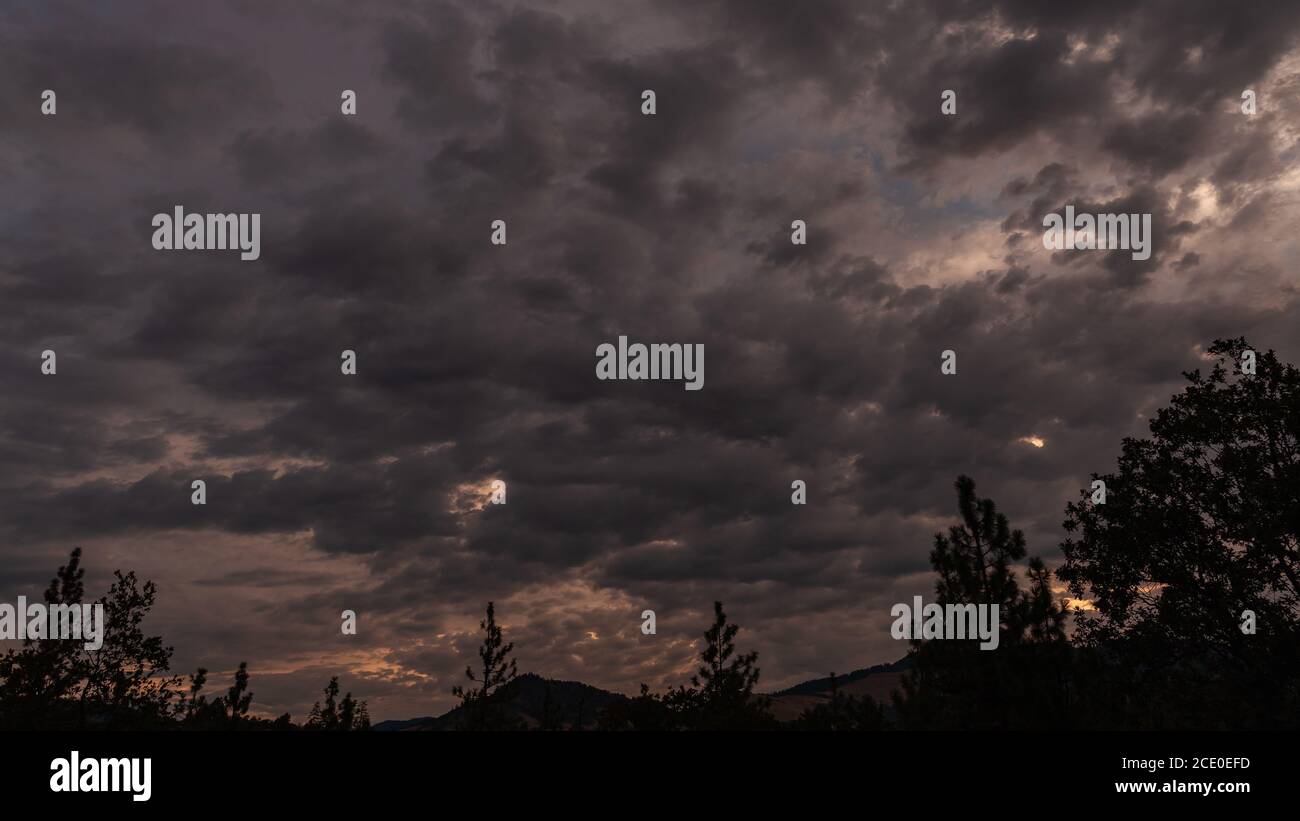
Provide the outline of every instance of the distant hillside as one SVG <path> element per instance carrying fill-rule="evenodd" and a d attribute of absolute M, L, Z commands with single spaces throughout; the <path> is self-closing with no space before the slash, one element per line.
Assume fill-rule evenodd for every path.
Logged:
<path fill-rule="evenodd" d="M 518 677 L 503 689 L 501 697 L 530 728 L 541 727 L 549 711 L 551 725 L 571 729 L 581 721 L 581 726 L 592 728 L 601 709 L 611 702 L 624 701 L 628 697 L 579 682 L 550 680 L 529 672 Z M 911 665 L 906 657 L 895 662 L 862 669 L 837 677 L 837 685 L 843 694 L 867 695 L 884 706 L 887 712 L 892 711 L 891 693 L 899 688 L 902 675 Z M 772 694 L 772 711 L 780 721 L 793 721 L 806 709 L 829 699 L 830 677 L 810 680 Z M 372 726 L 375 731 L 434 731 L 456 729 L 464 712 L 458 707 L 440 716 L 383 721 Z"/>
<path fill-rule="evenodd" d="M 437 721 L 436 717 L 428 716 L 403 720 L 387 720 L 375 723 L 372 727 L 372 730 L 381 731 L 400 731 L 416 729 L 426 729 L 423 725 L 430 724 Z"/>
<path fill-rule="evenodd" d="M 911 666 L 909 659 L 905 657 L 898 661 L 862 669 L 837 677 L 837 687 L 843 695 L 868 696 L 883 707 L 887 716 L 893 715 L 892 692 L 901 689 L 902 674 Z M 804 682 L 774 694 L 771 701 L 771 711 L 778 720 L 788 722 L 796 720 L 804 711 L 829 700 L 831 679 L 827 677 Z"/>
<path fill-rule="evenodd" d="M 500 697 L 529 728 L 541 727 L 549 713 L 551 725 L 569 729 L 579 726 L 593 728 L 599 711 L 611 702 L 625 700 L 625 696 L 600 689 L 583 683 L 545 679 L 535 674 L 522 674 L 502 689 Z M 372 729 L 379 731 L 428 731 L 451 730 L 457 728 L 463 714 L 463 708 L 457 707 L 440 716 L 378 722 Z"/>
<path fill-rule="evenodd" d="M 863 680 L 869 676 L 887 673 L 901 673 L 910 668 L 911 663 L 907 656 L 892 663 L 882 664 L 862 669 L 846 674 L 837 676 L 837 683 L 840 688 L 844 688 L 848 685 Z M 774 696 L 797 695 L 811 695 L 830 691 L 831 679 L 826 677 L 807 681 L 778 692 Z"/>

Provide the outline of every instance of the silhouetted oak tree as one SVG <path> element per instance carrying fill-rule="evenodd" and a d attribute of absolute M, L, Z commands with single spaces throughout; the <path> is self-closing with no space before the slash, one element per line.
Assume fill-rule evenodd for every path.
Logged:
<path fill-rule="evenodd" d="M 1066 509 L 1065 565 L 1057 571 L 1076 597 L 1089 599 L 1096 609 L 1078 627 L 1077 642 L 1088 651 L 1096 723 L 1106 727 L 1300 727 L 1300 372 L 1270 351 L 1256 356 L 1255 374 L 1243 373 L 1246 339 L 1217 340 L 1207 353 L 1216 360 L 1208 375 L 1196 370 L 1183 374 L 1190 384 L 1149 422 L 1150 438 L 1125 438 L 1117 472 L 1099 476 L 1107 491 L 1104 505 L 1094 503 L 1089 492 Z M 1242 632 L 1245 611 L 1255 613 L 1255 634 Z"/>
<path fill-rule="evenodd" d="M 96 601 L 104 607 L 104 634 L 102 646 L 95 650 L 86 649 L 83 642 L 56 639 L 26 640 L 22 649 L 9 651 L 0 661 L 0 724 L 9 728 L 142 727 L 165 725 L 171 718 L 169 703 L 181 678 L 167 675 L 173 648 L 164 646 L 161 638 L 144 635 L 141 625 L 156 600 L 156 587 L 151 581 L 140 585 L 134 573 L 115 572 L 114 580 L 105 596 Z M 84 593 L 80 548 L 75 548 L 67 565 L 60 567 L 44 596 L 46 604 L 81 604 Z"/>
<path fill-rule="evenodd" d="M 181 677 L 167 675 L 172 652 L 159 637 L 146 635 L 142 626 L 156 599 L 156 586 L 151 582 L 139 583 L 134 572 L 124 573 L 118 570 L 106 595 L 97 601 L 104 609 L 104 633 L 102 647 L 88 651 L 83 640 L 26 640 L 21 649 L 7 651 L 0 659 L 0 729 L 162 729 L 172 727 L 191 729 L 294 729 L 287 712 L 274 721 L 248 715 L 251 703 L 247 665 L 241 662 L 229 692 L 210 701 L 202 692 L 209 674 L 202 666 L 190 677 L 188 690 L 182 690 Z M 67 564 L 59 568 L 44 596 L 46 605 L 81 604 L 84 594 L 81 548 L 75 548 Z M 352 729 L 369 728 L 365 702 L 354 702 L 349 694 L 342 707 Z"/>

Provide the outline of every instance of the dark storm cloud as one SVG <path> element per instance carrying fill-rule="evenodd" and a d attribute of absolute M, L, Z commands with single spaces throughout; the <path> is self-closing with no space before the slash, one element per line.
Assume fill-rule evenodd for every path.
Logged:
<path fill-rule="evenodd" d="M 1183 166 L 1216 128 L 1218 118 L 1292 46 L 1300 26 L 1300 10 L 1287 2 L 1244 4 L 1160 2 L 1137 5 L 1109 2 L 1070 4 L 1069 8 L 1032 2 L 934 2 L 929 9 L 946 24 L 921 28 L 915 48 L 894 51 L 881 71 L 882 88 L 904 114 L 906 140 L 918 169 L 952 156 L 968 156 L 1005 151 L 1045 131 L 1067 144 L 1091 145 L 1140 171 L 1159 176 Z M 959 111 L 968 106 L 969 115 L 950 119 L 939 112 L 937 88 L 957 90 Z M 1023 35 L 1006 39 L 990 35 L 990 25 Z M 1128 96 L 1130 105 L 1115 105 Z"/>
<path fill-rule="evenodd" d="M 347 121 L 324 122 L 307 133 L 290 133 L 273 129 L 267 132 L 245 131 L 228 147 L 245 182 L 257 186 L 278 186 L 311 176 L 337 173 L 343 168 L 352 169 L 360 157 L 376 154 L 382 146 L 380 139 L 366 128 Z"/>
<path fill-rule="evenodd" d="M 1064 265 L 1098 263 L 1107 274 L 1096 279 L 1097 287 L 1137 287 L 1145 284 L 1150 274 L 1161 267 L 1165 260 L 1177 256 L 1182 238 L 1197 232 L 1196 222 L 1181 218 L 1166 204 L 1164 196 L 1151 185 L 1135 186 L 1120 197 L 1103 201 L 1095 200 L 1078 181 L 1078 177 L 1053 164 L 1040 169 L 1031 185 L 1019 179 L 1005 188 L 1003 193 L 1042 191 L 1033 197 L 1025 208 L 1012 213 L 1002 223 L 1002 229 L 1009 232 L 1008 245 L 1041 247 L 1044 216 L 1048 214 L 1064 215 L 1067 204 L 1073 206 L 1075 214 L 1150 214 L 1152 250 L 1148 259 L 1136 261 L 1130 249 L 1109 249 L 1100 254 L 1072 249 L 1053 252 L 1052 261 Z"/>
<path fill-rule="evenodd" d="M 637 682 L 679 682 L 714 599 L 722 599 L 762 655 L 767 687 L 901 656 L 884 625 L 890 603 L 930 592 L 929 540 L 953 520 L 953 477 L 969 472 L 1029 536 L 1032 552 L 1055 560 L 1062 507 L 1199 363 L 1196 345 L 1239 334 L 1298 359 L 1293 273 L 1285 268 L 1295 117 L 1279 67 L 1294 44 L 1296 12 L 1254 4 L 895 3 L 717 3 L 625 4 L 601 16 L 567 8 L 462 4 L 212 5 L 197 16 L 219 39 L 155 4 L 126 5 L 102 31 L 32 12 L 7 31 L 0 165 L 14 193 L 1 213 L 0 294 L 11 308 L 0 325 L 0 528 L 6 543 L 5 588 L 40 586 L 75 543 L 99 580 L 118 565 L 160 581 L 159 630 L 178 647 L 178 666 L 229 671 L 249 659 L 260 710 L 301 714 L 334 673 L 383 719 L 441 712 L 472 648 L 482 603 L 494 599 L 527 670 L 631 691 Z M 262 259 L 150 250 L 150 216 L 174 207 L 262 213 Z M 705 345 L 705 386 L 595 380 L 595 347 L 618 337 Z M 1043 249 L 1042 217 L 1064 208 L 1153 214 L 1153 256 Z M 1247 83 L 1273 95 L 1254 120 L 1235 110 Z M 39 116 L 39 91 L 59 88 L 59 115 Z M 339 114 L 339 89 L 358 89 L 358 117 Z M 342 609 L 359 612 L 359 636 L 338 634 Z M 943 88 L 959 91 L 957 117 L 938 113 Z M 508 504 L 486 504 L 491 479 L 507 481 Z M 643 608 L 659 613 L 659 636 L 639 633 Z M 58 350 L 58 376 L 39 374 L 43 349 Z M 808 221 L 809 245 L 790 244 L 791 220 Z M 508 222 L 508 245 L 489 244 L 492 220 Z M 793 480 L 807 481 L 809 505 L 790 505 Z M 194 478 L 207 481 L 208 505 L 189 504 Z M 958 352 L 958 375 L 939 374 L 944 349 Z M 357 376 L 339 373 L 342 350 L 357 352 Z M 657 91 L 657 115 L 640 114 L 642 90 Z"/>
<path fill-rule="evenodd" d="M 865 81 L 868 69 L 882 43 L 880 20 L 858 4 L 841 0 L 820 0 L 793 5 L 775 0 L 715 0 L 711 2 L 685 2 L 670 0 L 660 5 L 694 21 L 705 20 L 711 36 L 748 59 L 761 71 L 765 82 L 813 80 L 836 105 L 845 105 Z"/>
<path fill-rule="evenodd" d="M 83 130 L 123 128 L 161 144 L 195 137 L 249 109 L 268 105 L 269 77 L 209 49 L 194 46 L 129 44 L 103 41 L 90 34 L 75 35 L 70 31 L 56 36 L 33 38 L 5 51 L 13 71 L 7 71 L 2 95 L 28 122 L 39 116 L 39 107 L 31 105 L 33 90 L 56 89 L 59 103 Z M 76 59 L 54 62 L 48 56 L 76 51 Z"/>
<path fill-rule="evenodd" d="M 489 115 L 491 110 L 488 102 L 479 96 L 473 53 L 481 34 L 469 14 L 450 3 L 429 4 L 423 16 L 390 21 L 384 28 L 382 35 L 385 73 L 409 91 L 399 105 L 398 114 L 409 126 L 438 128 L 458 123 L 474 122 Z"/>
<path fill-rule="evenodd" d="M 911 54 L 898 55 L 905 65 L 885 67 L 886 77 L 907 82 L 890 88 L 908 111 L 907 142 L 922 155 L 915 160 L 917 167 L 950 156 L 970 156 L 1006 150 L 1046 128 L 1078 130 L 1092 124 L 1098 110 L 1108 103 L 1108 66 L 1089 60 L 1067 65 L 1068 46 L 1064 34 L 1041 34 L 1031 40 L 1015 40 L 1000 46 L 973 45 L 968 53 L 958 44 L 954 56 L 937 60 L 918 73 Z M 974 116 L 962 118 L 959 126 L 940 112 L 935 88 L 956 91 L 959 110 L 969 107 Z"/>

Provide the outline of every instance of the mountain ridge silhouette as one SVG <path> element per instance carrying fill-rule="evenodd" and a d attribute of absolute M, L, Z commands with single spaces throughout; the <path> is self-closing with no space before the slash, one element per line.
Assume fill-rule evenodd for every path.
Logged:
<path fill-rule="evenodd" d="M 606 690 L 581 682 L 545 678 L 537 673 L 524 673 L 502 688 L 500 698 L 527 727 L 536 728 L 548 722 L 557 728 L 571 729 L 577 726 L 594 727 L 600 710 L 610 703 L 629 700 L 630 696 Z M 371 726 L 373 730 L 384 732 L 422 731 L 443 731 L 457 729 L 464 714 L 464 706 L 458 706 L 440 715 L 380 721 Z M 862 668 L 836 678 L 837 687 L 843 688 L 863 682 L 874 676 L 886 686 L 892 685 L 898 676 L 911 666 L 907 656 L 896 661 Z M 823 677 L 805 681 L 771 694 L 780 708 L 783 698 L 801 709 L 807 699 L 828 699 L 831 686 L 831 678 Z M 778 714 L 791 711 L 778 709 Z M 851 690 L 864 689 L 859 685 Z"/>

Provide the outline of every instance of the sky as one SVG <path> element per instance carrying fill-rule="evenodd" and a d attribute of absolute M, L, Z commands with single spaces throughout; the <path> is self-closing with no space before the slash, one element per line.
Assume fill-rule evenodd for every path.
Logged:
<path fill-rule="evenodd" d="M 1296 263 L 1300 258 L 1300 5 L 1292 2 L 901 2 L 705 0 L 535 2 L 4 2 L 0 12 L 0 602 L 38 596 L 74 545 L 83 547 L 88 593 L 100 595 L 118 567 L 158 584 L 158 601 L 145 626 L 175 648 L 174 672 L 206 667 L 218 691 L 246 660 L 257 713 L 303 718 L 332 674 L 381 720 L 443 713 L 475 654 L 485 602 L 492 601 L 522 670 L 628 693 L 685 682 L 717 599 L 740 627 L 739 647 L 758 651 L 764 690 L 901 658 L 907 646 L 889 636 L 891 605 L 935 592 L 928 557 L 935 534 L 956 523 L 955 477 L 968 473 L 1051 567 L 1059 564 L 1064 511 L 1180 386 L 1216 337 L 1239 337 L 1300 362 Z M 596 379 L 596 348 L 618 338 L 705 346 L 705 386 Z M 1069 205 L 1082 212 L 1151 214 L 1153 253 L 1045 249 L 1042 218 Z M 261 253 L 155 250 L 151 219 L 180 205 L 189 213 L 260 213 Z M 506 505 L 487 503 L 496 479 L 507 483 Z M 807 245 L 791 243 L 791 221 L 806 221 Z M 341 633 L 341 611 L 356 611 L 357 635 Z M 192 480 L 207 482 L 206 505 L 191 504 Z M 356 351 L 357 374 L 341 373 L 341 351 Z M 491 244 L 492 221 L 506 221 L 507 244 Z M 793 481 L 807 483 L 807 505 L 791 504 Z M 942 351 L 956 352 L 957 373 L 940 373 Z M 56 351 L 57 373 L 42 374 L 42 351 Z M 56 114 L 41 113 L 43 90 L 56 91 Z M 342 91 L 356 92 L 356 115 L 341 112 Z M 656 634 L 641 633 L 645 609 L 656 611 Z M 656 113 L 642 114 L 642 91 L 655 91 Z M 955 91 L 956 113 L 941 112 L 943 91 Z"/>

